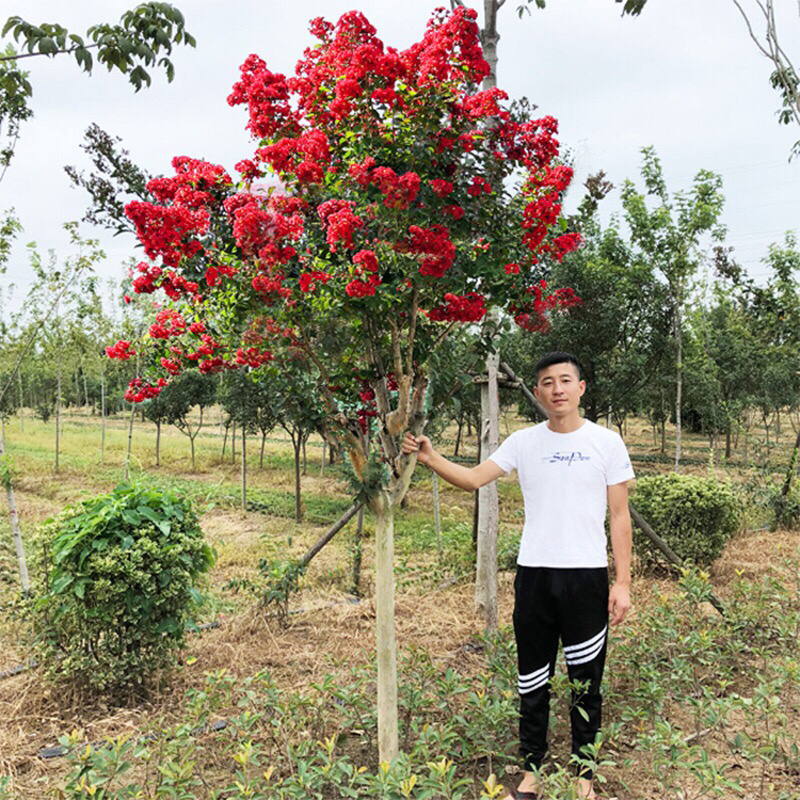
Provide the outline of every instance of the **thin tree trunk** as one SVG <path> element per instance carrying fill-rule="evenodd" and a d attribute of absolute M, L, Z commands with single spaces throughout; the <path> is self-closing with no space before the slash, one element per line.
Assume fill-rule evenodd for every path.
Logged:
<path fill-rule="evenodd" d="M 22 380 L 21 373 L 18 369 L 17 373 L 19 394 L 19 399 L 20 411 L 19 415 L 20 425 L 20 431 L 24 432 L 24 417 L 23 413 L 24 405 L 24 397 Z"/>
<path fill-rule="evenodd" d="M 60 432 L 61 424 L 61 387 L 62 373 L 59 359 L 57 369 L 57 392 L 56 415 L 56 429 L 55 452 L 55 472 L 59 471 Z"/>
<path fill-rule="evenodd" d="M 128 439 L 125 463 L 125 480 L 130 481 L 130 463 L 132 448 L 132 440 L 133 426 L 136 410 L 136 406 L 132 405 L 129 423 Z"/>
<path fill-rule="evenodd" d="M 156 424 L 157 428 L 156 449 L 156 466 L 160 468 L 160 441 L 161 425 L 161 421 L 157 419 Z"/>
<path fill-rule="evenodd" d="M 371 501 L 376 526 L 376 613 L 378 720 L 378 749 L 379 761 L 390 763 L 399 755 L 398 726 L 397 672 L 394 618 L 394 572 L 393 510 L 388 492 L 383 491 Z"/>
<path fill-rule="evenodd" d="M 7 464 L 4 460 L 0 474 L 0 480 L 5 486 L 9 512 L 9 519 L 17 558 L 20 577 L 20 583 L 23 593 L 28 594 L 30 590 L 30 584 L 27 566 L 26 556 L 20 530 L 19 521 L 11 475 Z M 0 459 L 4 459 L 5 453 L 4 440 L 0 445 Z"/>
<path fill-rule="evenodd" d="M 229 425 L 225 425 L 224 430 L 223 442 L 220 462 L 224 462 L 225 453 L 229 429 Z"/>
<path fill-rule="evenodd" d="M 440 565 L 443 560 L 443 548 L 441 532 L 440 505 L 438 474 L 432 471 L 433 504 L 434 518 L 434 522 L 438 553 Z"/>
<path fill-rule="evenodd" d="M 231 444 L 232 449 L 231 460 L 231 464 L 235 464 L 236 446 L 236 424 L 235 419 L 232 423 Z"/>
<path fill-rule="evenodd" d="M 358 513 L 356 528 L 353 545 L 352 587 L 352 593 L 360 598 L 361 590 L 360 586 L 361 578 L 361 572 L 363 557 L 363 535 L 364 509 L 362 505 Z"/>
<path fill-rule="evenodd" d="M 475 609 L 483 618 L 486 631 L 491 632 L 497 628 L 497 562 L 496 549 L 498 525 L 498 492 L 496 480 L 479 489 L 478 514 L 478 530 L 476 564 Z M 500 357 L 495 353 L 487 357 L 487 383 L 481 384 L 482 428 L 480 435 L 480 450 L 479 461 L 483 462 L 497 449 L 499 436 L 498 423 L 499 416 L 497 386 L 497 367 Z"/>
<path fill-rule="evenodd" d="M 297 432 L 297 436 L 293 433 L 291 436 L 293 445 L 294 453 L 295 483 L 295 518 L 298 523 L 303 519 L 301 496 L 301 434 Z"/>
<path fill-rule="evenodd" d="M 259 465 L 260 469 L 263 469 L 264 453 L 265 451 L 266 433 L 262 431 L 262 437 L 261 441 Z"/>
<path fill-rule="evenodd" d="M 460 415 L 458 422 L 457 435 L 455 443 L 454 452 L 454 458 L 458 457 L 464 424 L 464 420 L 463 415 Z"/>
<path fill-rule="evenodd" d="M 242 431 L 241 454 L 241 501 L 243 510 L 247 510 L 247 469 L 246 446 L 246 426 L 242 425 Z"/>
<path fill-rule="evenodd" d="M 350 520 L 354 516 L 363 508 L 363 504 L 357 503 L 351 506 L 316 542 L 306 553 L 301 560 L 302 565 L 307 566 L 310 562 L 317 554 L 339 531 L 343 529 Z"/>
<path fill-rule="evenodd" d="M 682 300 L 678 296 L 676 299 L 676 317 L 675 326 L 676 348 L 676 403 L 675 407 L 676 419 L 676 445 L 674 471 L 678 474 L 680 467 L 680 463 L 682 439 L 682 424 L 681 415 L 682 393 L 682 324 L 680 304 Z"/>
<path fill-rule="evenodd" d="M 106 409 L 105 384 L 104 369 L 101 373 L 101 460 L 102 465 L 104 462 L 105 440 L 106 430 Z"/>

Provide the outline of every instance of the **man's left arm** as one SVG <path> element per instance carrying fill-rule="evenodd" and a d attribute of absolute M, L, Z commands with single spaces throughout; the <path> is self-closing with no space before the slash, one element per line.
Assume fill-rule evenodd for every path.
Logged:
<path fill-rule="evenodd" d="M 628 502 L 627 482 L 607 486 L 610 534 L 615 566 L 615 581 L 610 590 L 609 597 L 609 613 L 612 626 L 621 623 L 625 618 L 631 606 L 630 592 L 632 547 L 632 528 Z"/>

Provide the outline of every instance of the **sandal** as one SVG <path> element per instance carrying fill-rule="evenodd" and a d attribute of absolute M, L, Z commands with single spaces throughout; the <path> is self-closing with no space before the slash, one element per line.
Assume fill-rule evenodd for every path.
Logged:
<path fill-rule="evenodd" d="M 535 792 L 523 791 L 512 789 L 510 793 L 512 800 L 539 800 L 539 795 Z"/>

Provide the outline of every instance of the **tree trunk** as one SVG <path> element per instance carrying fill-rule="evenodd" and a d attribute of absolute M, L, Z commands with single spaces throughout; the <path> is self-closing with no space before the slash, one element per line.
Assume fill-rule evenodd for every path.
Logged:
<path fill-rule="evenodd" d="M 19 369 L 17 372 L 18 383 L 19 397 L 19 404 L 20 408 L 19 410 L 20 430 L 24 433 L 24 419 L 23 421 L 24 397 L 23 388 L 21 375 L 21 371 Z"/>
<path fill-rule="evenodd" d="M 496 480 L 479 489 L 475 600 L 476 611 L 483 617 L 486 631 L 491 632 L 497 628 L 497 559 L 496 550 L 498 526 L 498 492 Z M 487 382 L 481 385 L 481 403 L 482 429 L 480 433 L 480 450 L 479 461 L 483 462 L 497 449 L 499 437 L 498 421 L 499 415 L 497 381 L 497 368 L 499 359 L 496 353 L 487 357 Z"/>
<path fill-rule="evenodd" d="M 246 426 L 242 425 L 242 431 L 241 454 L 241 501 L 243 510 L 247 510 L 247 469 L 246 446 Z"/>
<path fill-rule="evenodd" d="M 458 424 L 457 433 L 454 450 L 454 458 L 458 457 L 464 424 L 464 418 L 462 413 L 459 417 Z"/>
<path fill-rule="evenodd" d="M 61 383 L 62 379 L 61 364 L 59 359 L 57 369 L 57 391 L 56 414 L 56 429 L 55 452 L 55 471 L 59 472 L 60 431 L 61 425 L 61 394 L 62 388 Z"/>
<path fill-rule="evenodd" d="M 195 436 L 189 433 L 190 442 L 191 458 L 191 462 L 192 472 L 195 472 Z"/>
<path fill-rule="evenodd" d="M 301 436 L 298 432 L 297 436 L 291 434 L 294 452 L 295 482 L 295 518 L 298 523 L 303 519 L 301 496 Z"/>
<path fill-rule="evenodd" d="M 431 471 L 432 478 L 433 500 L 434 522 L 439 561 L 440 566 L 443 560 L 443 548 L 441 532 L 440 505 L 438 473 Z"/>
<path fill-rule="evenodd" d="M 359 509 L 353 545 L 352 585 L 351 591 L 355 596 L 360 597 L 361 593 L 360 581 L 363 556 L 363 532 L 364 510 L 363 506 Z"/>
<path fill-rule="evenodd" d="M 157 428 L 156 447 L 156 466 L 160 468 L 160 441 L 161 425 L 161 421 L 157 419 L 156 424 Z"/>
<path fill-rule="evenodd" d="M 17 559 L 22 591 L 26 594 L 30 592 L 30 584 L 27 566 L 26 556 L 20 530 L 17 510 L 10 471 L 6 460 L 2 465 L 3 469 L 0 473 L 0 480 L 5 486 L 9 512 L 10 527 L 12 532 Z M 0 459 L 4 460 L 5 454 L 4 441 L 0 446 Z"/>
<path fill-rule="evenodd" d="M 101 464 L 105 463 L 104 462 L 105 436 L 106 432 L 106 409 L 105 386 L 105 382 L 104 371 L 101 371 Z"/>
<path fill-rule="evenodd" d="M 232 423 L 231 442 L 232 453 L 231 456 L 231 464 L 235 464 L 236 437 L 236 424 L 235 419 Z"/>
<path fill-rule="evenodd" d="M 222 464 L 224 461 L 225 453 L 227 442 L 229 427 L 227 423 L 224 428 L 224 434 L 223 439 L 222 450 L 220 460 Z"/>
<path fill-rule="evenodd" d="M 681 301 L 680 297 L 676 297 L 676 312 L 675 327 L 676 349 L 676 403 L 675 407 L 676 421 L 676 444 L 674 469 L 675 473 L 679 473 L 680 465 L 682 434 L 681 405 L 682 401 L 682 326 L 681 309 L 680 305 Z"/>
<path fill-rule="evenodd" d="M 125 463 L 125 480 L 130 481 L 130 463 L 132 448 L 132 440 L 133 426 L 136 410 L 136 406 L 132 405 L 129 423 L 128 439 Z"/>
<path fill-rule="evenodd" d="M 390 763 L 399 755 L 396 651 L 394 621 L 394 579 L 393 568 L 394 552 L 393 529 L 393 509 L 389 493 L 385 490 L 371 500 L 371 507 L 375 517 L 376 531 L 375 559 L 376 565 L 376 630 L 378 714 L 378 747 L 379 761 Z"/>
<path fill-rule="evenodd" d="M 264 453 L 265 451 L 266 433 L 262 431 L 262 437 L 261 442 L 259 464 L 259 468 L 263 470 Z"/>
<path fill-rule="evenodd" d="M 729 424 L 726 431 L 725 455 L 726 461 L 731 459 L 732 452 L 732 442 L 731 425 Z"/>

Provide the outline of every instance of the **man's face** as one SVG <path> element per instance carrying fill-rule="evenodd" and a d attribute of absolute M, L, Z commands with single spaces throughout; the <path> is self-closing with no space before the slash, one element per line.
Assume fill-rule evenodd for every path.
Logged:
<path fill-rule="evenodd" d="M 578 413 L 579 404 L 586 387 L 585 381 L 579 379 L 579 374 L 576 366 L 569 362 L 565 362 L 552 365 L 540 371 L 534 393 L 550 416 L 563 417 Z"/>

